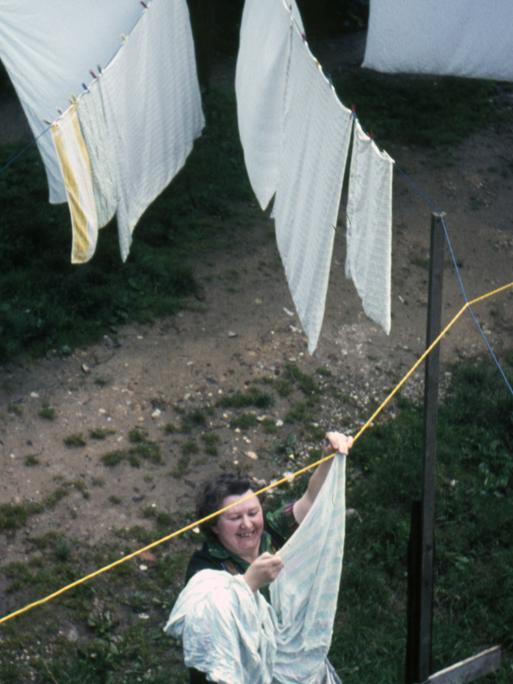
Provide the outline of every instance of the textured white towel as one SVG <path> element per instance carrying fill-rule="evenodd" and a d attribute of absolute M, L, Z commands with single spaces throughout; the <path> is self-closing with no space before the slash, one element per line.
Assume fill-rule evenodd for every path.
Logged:
<path fill-rule="evenodd" d="M 294 0 L 286 3 L 282 0 L 246 0 L 242 18 L 235 81 L 239 132 L 250 182 L 262 209 L 266 208 L 276 190 L 279 171 L 283 131 L 284 106 L 291 46 L 292 22 L 293 18 L 302 30 L 301 18 Z"/>
<path fill-rule="evenodd" d="M 51 132 L 62 174 L 72 223 L 72 248 L 71 259 L 72 263 L 83 263 L 89 260 L 93 254 L 96 247 L 98 231 L 98 222 L 92 180 L 91 164 L 77 115 L 77 105 L 73 103 L 51 127 Z"/>
<path fill-rule="evenodd" d="M 347 209 L 347 233 L 346 276 L 351 277 L 362 300 L 364 311 L 389 334 L 391 326 L 392 193 L 392 183 L 394 160 L 385 152 L 380 152 L 376 145 L 363 131 L 360 124 L 356 121 L 354 134 L 350 172 Z"/>
<path fill-rule="evenodd" d="M 82 82 L 91 82 L 90 68 L 96 70 L 98 64 L 105 66 L 112 58 L 121 44 L 121 35 L 129 33 L 144 10 L 138 0 L 50 0 L 0 0 L 0 57 L 9 73 L 35 137 L 48 129 L 46 121 L 54 121 L 58 115 L 57 107 L 64 111 L 68 107 L 70 95 L 78 96 L 82 91 Z M 66 202 L 66 195 L 55 148 L 49 131 L 38 140 L 38 146 L 46 168 L 51 202 Z"/>
<path fill-rule="evenodd" d="M 443 74 L 511 81 L 513 77 L 513 3 L 509 0 L 416 0 L 371 0 L 364 66 L 384 72 L 399 72 Z"/>
<path fill-rule="evenodd" d="M 235 577 L 224 571 L 204 570 L 194 575 L 180 595 L 164 628 L 167 633 L 182 640 L 186 665 L 208 673 L 210 680 L 225 684 L 339 684 L 340 680 L 327 660 L 332 634 L 342 565 L 345 530 L 345 479 L 346 457 L 338 454 L 314 504 L 298 529 L 279 552 L 284 561 L 284 569 L 271 585 L 271 607 L 259 593 L 253 594 L 241 576 Z"/>
<path fill-rule="evenodd" d="M 118 190 L 117 167 L 112 140 L 115 128 L 108 118 L 106 113 L 103 92 L 103 79 L 101 78 L 91 84 L 88 92 L 80 98 L 78 108 L 78 116 L 91 161 L 93 187 L 97 211 L 99 228 L 105 226 L 114 216 L 118 203 Z"/>
<path fill-rule="evenodd" d="M 340 103 L 332 86 L 327 82 L 298 32 L 293 31 L 282 157 L 278 185 L 273 211 L 276 223 L 277 242 L 295 307 L 308 338 L 308 348 L 311 354 L 316 348 L 323 320 L 335 231 L 352 125 L 352 113 Z"/>
<path fill-rule="evenodd" d="M 152 0 L 122 48 L 101 75 L 105 114 L 112 134 L 110 139 L 117 168 L 118 198 L 117 217 L 121 254 L 124 261 L 128 255 L 134 226 L 148 206 L 162 191 L 181 168 L 192 148 L 194 139 L 201 134 L 204 122 L 196 70 L 193 40 L 186 0 Z"/>
<path fill-rule="evenodd" d="M 271 684 L 275 650 L 273 615 L 270 606 L 259 592 L 254 595 L 242 576 L 233 576 L 224 571 L 202 570 L 193 576 L 177 599 L 164 630 L 169 634 L 182 640 L 185 665 L 209 674 L 209 680 L 221 684 Z"/>
<path fill-rule="evenodd" d="M 285 684 L 311 684 L 338 680 L 326 660 L 331 643 L 342 567 L 345 536 L 345 484 L 346 456 L 337 454 L 324 484 L 312 507 L 298 529 L 279 552 L 285 566 L 270 588 L 271 602 L 277 618 L 274 675 L 276 680 Z"/>

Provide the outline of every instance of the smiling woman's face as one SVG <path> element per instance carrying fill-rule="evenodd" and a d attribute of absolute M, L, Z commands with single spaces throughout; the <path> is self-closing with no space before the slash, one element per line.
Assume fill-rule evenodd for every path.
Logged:
<path fill-rule="evenodd" d="M 259 555 L 260 542 L 264 526 L 263 511 L 258 497 L 253 496 L 245 502 L 235 506 L 221 515 L 216 523 L 211 529 L 216 535 L 220 543 L 230 552 L 250 562 Z M 223 499 L 222 507 L 226 506 L 251 494 L 251 489 L 244 494 L 228 496 Z"/>

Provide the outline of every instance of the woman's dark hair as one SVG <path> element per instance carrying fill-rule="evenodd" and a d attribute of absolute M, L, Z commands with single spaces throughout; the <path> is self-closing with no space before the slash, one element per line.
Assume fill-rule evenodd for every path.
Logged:
<path fill-rule="evenodd" d="M 228 473 L 223 473 L 205 482 L 200 490 L 196 500 L 196 514 L 198 519 L 205 517 L 221 508 L 224 499 L 229 496 L 240 496 L 244 494 L 249 490 L 256 491 L 256 485 L 254 480 L 242 474 Z M 206 535 L 212 537 L 213 533 L 211 527 L 216 524 L 217 518 L 214 518 L 202 524 L 203 530 Z"/>

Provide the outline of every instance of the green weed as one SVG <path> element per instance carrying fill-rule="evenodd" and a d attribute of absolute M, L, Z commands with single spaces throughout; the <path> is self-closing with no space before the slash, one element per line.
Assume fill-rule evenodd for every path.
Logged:
<path fill-rule="evenodd" d="M 86 446 L 86 442 L 82 433 L 75 433 L 69 435 L 63 439 L 64 445 L 69 448 L 80 448 Z"/>
<path fill-rule="evenodd" d="M 43 404 L 41 408 L 38 413 L 38 416 L 43 419 L 52 421 L 56 418 L 56 413 L 55 409 L 47 404 Z"/>

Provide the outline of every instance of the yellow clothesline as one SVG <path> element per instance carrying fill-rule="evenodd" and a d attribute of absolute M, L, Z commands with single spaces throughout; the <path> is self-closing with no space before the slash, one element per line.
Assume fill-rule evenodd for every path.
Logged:
<path fill-rule="evenodd" d="M 332 453 L 252 493 L 243 499 L 238 500 L 155 541 L 91 573 L 86 575 L 50 594 L 0 618 L 0 625 L 35 608 L 51 601 L 68 591 L 93 579 L 136 557 L 141 554 L 177 537 L 214 518 L 255 495 L 260 495 L 274 488 L 278 487 L 311 470 L 334 457 L 336 453 Z M 360 429 L 353 439 L 355 443 L 388 404 L 424 360 L 459 319 L 466 309 L 477 303 L 513 288 L 513 281 L 467 302 L 449 322 L 418 359 Z"/>

